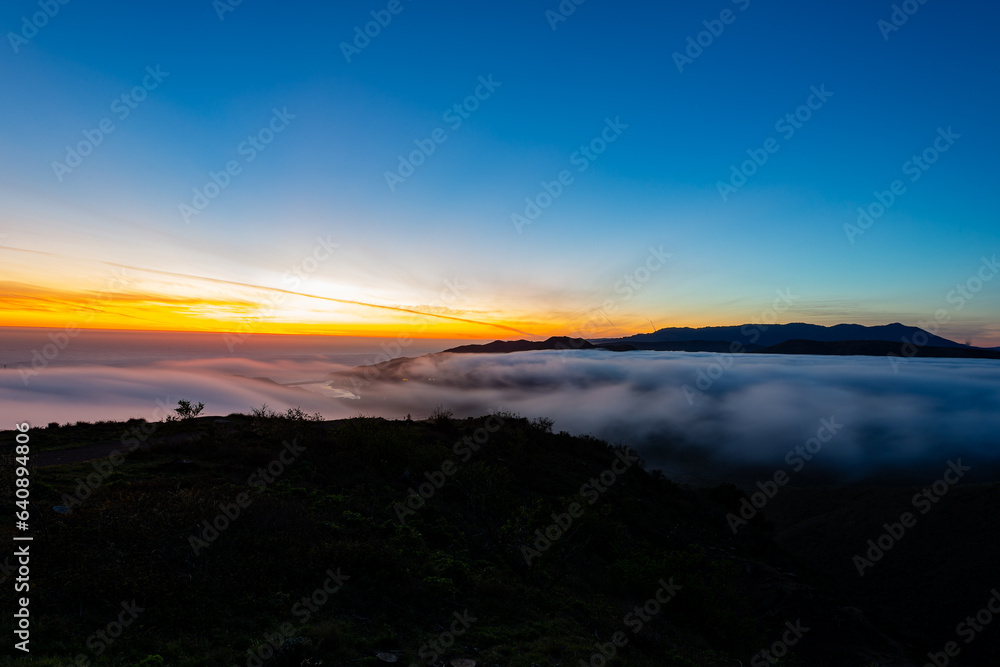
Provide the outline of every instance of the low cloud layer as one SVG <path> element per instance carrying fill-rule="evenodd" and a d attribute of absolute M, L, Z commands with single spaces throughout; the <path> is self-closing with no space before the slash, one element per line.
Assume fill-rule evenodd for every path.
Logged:
<path fill-rule="evenodd" d="M 555 419 L 555 428 L 628 443 L 641 449 L 650 462 L 668 468 L 679 461 L 694 460 L 724 468 L 731 466 L 783 466 L 786 453 L 816 437 L 829 440 L 807 465 L 817 470 L 837 470 L 840 477 L 862 476 L 880 469 L 932 467 L 960 454 L 983 465 L 1000 463 L 1000 362 L 985 360 L 915 359 L 890 363 L 886 357 L 834 357 L 656 352 L 620 353 L 592 352 L 538 352 L 504 355 L 441 355 L 419 359 L 407 372 L 414 378 L 402 383 L 374 383 L 369 392 L 372 402 L 417 411 L 439 403 L 465 416 L 502 406 L 525 415 Z"/>
<path fill-rule="evenodd" d="M 329 381 L 329 372 L 348 370 L 322 361 L 258 361 L 236 359 L 166 362 L 131 368 L 91 367 L 49 368 L 24 385 L 15 370 L 0 372 L 0 397 L 7 421 L 58 422 L 134 417 L 157 418 L 180 398 L 206 402 L 206 413 L 225 414 L 265 403 L 279 409 L 295 405 L 335 418 L 364 414 L 392 417 L 425 417 L 439 405 L 460 416 L 476 416 L 498 409 L 555 420 L 555 429 L 627 443 L 639 449 L 651 464 L 673 470 L 696 464 L 723 477 L 732 468 L 787 468 L 785 454 L 815 438 L 825 441 L 806 472 L 833 474 L 839 479 L 854 479 L 879 471 L 943 467 L 948 458 L 962 456 L 965 463 L 987 469 L 1000 463 L 1000 362 L 988 360 L 912 359 L 893 367 L 885 357 L 811 357 L 662 352 L 546 351 L 501 355 L 436 355 L 411 362 L 402 379 L 374 378 L 360 385 Z"/>
<path fill-rule="evenodd" d="M 330 368 L 329 363 L 280 361 L 264 362 L 229 358 L 203 361 L 179 361 L 127 367 L 107 366 L 69 366 L 48 368 L 31 377 L 26 386 L 16 368 L 0 371 L 0 398 L 6 421 L 23 421 L 42 426 L 50 422 L 64 422 L 111 420 L 139 417 L 152 421 L 164 418 L 167 408 L 175 407 L 180 398 L 206 403 L 205 414 L 224 415 L 234 412 L 245 412 L 264 403 L 276 408 L 298 405 L 307 410 L 322 412 L 331 418 L 350 415 L 348 409 L 338 410 L 328 399 L 295 386 L 283 385 L 321 376 Z"/>

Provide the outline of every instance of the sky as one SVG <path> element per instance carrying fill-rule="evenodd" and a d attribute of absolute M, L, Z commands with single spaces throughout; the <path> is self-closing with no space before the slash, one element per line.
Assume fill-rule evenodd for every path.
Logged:
<path fill-rule="evenodd" d="M 13 326 L 491 339 L 557 335 L 622 336 L 668 326 L 727 325 L 761 321 L 919 325 L 939 317 L 938 335 L 983 346 L 1000 346 L 999 207 L 996 196 L 1000 51 L 994 36 L 1000 5 L 978 2 L 815 2 L 720 0 L 711 2 L 389 1 L 330 3 L 210 0 L 139 3 L 11 0 L 0 8 L 1 133 L 0 138 L 0 325 Z"/>

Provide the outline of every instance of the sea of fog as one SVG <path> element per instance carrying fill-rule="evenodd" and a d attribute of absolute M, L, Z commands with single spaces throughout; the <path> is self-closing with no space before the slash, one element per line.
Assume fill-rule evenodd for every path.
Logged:
<path fill-rule="evenodd" d="M 884 357 L 839 357 L 662 352 L 544 351 L 509 354 L 434 355 L 414 361 L 405 381 L 373 375 L 335 378 L 358 365 L 387 359 L 387 352 L 413 356 L 455 345 L 455 341 L 417 341 L 396 350 L 393 340 L 269 337 L 245 341 L 230 351 L 216 333 L 169 341 L 84 332 L 44 366 L 32 368 L 31 353 L 47 341 L 35 331 L 0 335 L 0 401 L 4 422 L 59 423 L 140 417 L 157 421 L 182 398 L 206 403 L 206 414 L 244 413 L 263 404 L 281 410 L 294 405 L 332 419 L 361 415 L 425 418 L 439 407 L 468 418 L 499 410 L 555 420 L 554 430 L 590 435 L 636 447 L 651 465 L 670 471 L 700 470 L 721 480 L 732 469 L 760 471 L 784 469 L 805 478 L 847 480 L 900 471 L 934 472 L 956 458 L 980 471 L 980 482 L 995 479 L 1000 453 L 1000 360 L 912 359 L 893 362 Z"/>

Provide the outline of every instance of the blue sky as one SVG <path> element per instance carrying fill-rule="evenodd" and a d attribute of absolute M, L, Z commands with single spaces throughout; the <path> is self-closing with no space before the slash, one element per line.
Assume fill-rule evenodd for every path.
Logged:
<path fill-rule="evenodd" d="M 604 335 L 623 335 L 656 326 L 742 323 L 758 319 L 782 289 L 798 296 L 780 321 L 914 323 L 946 308 L 950 319 L 941 335 L 1000 346 L 1000 280 L 988 281 L 959 310 L 947 295 L 974 276 L 1000 245 L 996 191 L 998 49 L 994 36 L 1000 8 L 982 3 L 926 1 L 891 33 L 878 27 L 893 15 L 892 2 L 585 2 L 552 28 L 559 2 L 420 2 L 355 2 L 317 9 L 310 3 L 244 2 L 222 13 L 211 1 L 132 4 L 68 1 L 27 42 L 12 38 L 41 6 L 17 0 L 0 9 L 0 71 L 5 91 L 0 190 L 7 205 L 1 221 L 11 324 L 50 324 L 60 319 L 40 295 L 57 294 L 68 303 L 98 291 L 111 263 L 133 267 L 132 295 L 103 324 L 116 326 L 140 308 L 142 328 L 173 319 L 177 328 L 217 328 L 250 316 L 267 329 L 359 333 L 408 328 L 413 314 L 299 298 L 294 307 L 268 308 L 265 288 L 288 288 L 287 271 L 312 253 L 319 237 L 333 239 L 339 250 L 300 286 L 304 294 L 509 325 L 532 334 L 573 333 L 602 304 L 613 305 Z M 518 231 L 510 220 L 565 169 L 574 179 L 538 218 Z M 907 188 L 879 219 L 851 242 L 845 228 L 898 178 Z M 390 189 L 385 175 L 440 128 L 447 137 L 405 181 Z M 58 176 L 53 166 L 108 117 L 115 127 L 79 166 Z M 226 187 L 187 223 L 180 209 L 232 160 L 240 167 Z M 724 201 L 717 186 L 772 137 L 779 148 Z M 627 298 L 614 287 L 661 245 L 672 257 Z M 904 163 L 933 145 L 940 128 L 960 136 L 913 182 Z M 628 126 L 581 172 L 573 154 L 601 134 L 608 118 Z M 455 130 L 445 119 L 446 110 L 475 94 L 481 77 L 500 83 Z M 239 147 L 271 122 L 275 109 L 293 116 L 251 163 Z M 148 67 L 167 73 L 122 120 L 112 102 L 142 83 Z M 808 102 L 812 87 L 832 92 L 789 137 L 775 123 Z M 392 20 L 347 62 L 344 49 L 375 11 Z M 457 325 L 433 333 L 497 337 L 489 326 Z M 705 47 L 679 71 L 674 58 L 700 34 Z M 446 280 L 463 285 L 458 299 L 440 299 Z"/>

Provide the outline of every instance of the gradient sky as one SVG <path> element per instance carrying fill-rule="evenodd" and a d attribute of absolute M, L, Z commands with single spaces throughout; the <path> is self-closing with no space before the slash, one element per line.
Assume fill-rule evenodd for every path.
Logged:
<path fill-rule="evenodd" d="M 947 322 L 937 334 L 979 345 L 1000 345 L 1000 280 L 984 261 L 1000 251 L 997 185 L 1000 6 L 990 2 L 928 0 L 891 33 L 892 2 L 848 1 L 583 2 L 565 21 L 552 22 L 559 2 L 410 0 L 342 3 L 188 1 L 129 3 L 70 0 L 36 32 L 23 26 L 41 11 L 38 1 L 13 0 L 0 7 L 0 80 L 3 84 L 0 178 L 0 323 L 13 326 L 129 328 L 497 338 L 570 334 L 620 336 L 661 327 L 735 324 L 765 319 L 778 290 L 795 296 L 778 321 L 918 324 L 943 311 Z M 574 180 L 531 224 L 517 229 L 511 218 L 565 169 Z M 232 160 L 240 171 L 207 207 L 186 219 L 179 208 Z M 780 149 L 723 200 L 717 185 L 772 137 Z M 446 138 L 411 176 L 390 188 L 385 175 L 438 130 Z M 844 231 L 897 178 L 907 188 L 862 235 Z M 342 45 L 391 4 L 402 10 L 347 62 Z M 115 127 L 71 172 L 53 166 L 105 120 Z M 949 130 L 959 137 L 913 182 L 905 164 Z M 580 147 L 601 136 L 608 118 L 629 126 L 581 173 Z M 807 102 L 813 87 L 832 93 L 791 136 L 775 123 Z M 252 160 L 245 141 L 271 123 L 276 110 L 294 116 Z M 446 111 L 477 91 L 481 78 L 499 83 L 458 126 Z M 674 56 L 708 27 L 723 30 L 680 72 Z M 132 109 L 116 101 L 144 82 L 152 87 Z M 647 275 L 652 249 L 671 256 Z"/>

